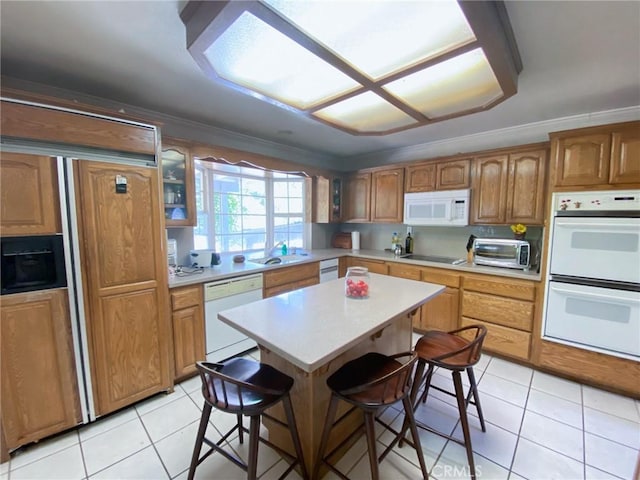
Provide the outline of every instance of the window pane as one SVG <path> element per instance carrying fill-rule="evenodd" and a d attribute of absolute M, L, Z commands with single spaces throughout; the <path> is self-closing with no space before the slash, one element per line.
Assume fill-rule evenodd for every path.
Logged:
<path fill-rule="evenodd" d="M 294 182 L 289 182 L 289 197 L 298 197 L 302 198 L 303 182 L 304 181 L 296 181 Z"/>
<path fill-rule="evenodd" d="M 280 182 L 276 181 L 273 186 L 274 194 L 275 197 L 287 197 L 288 195 L 288 183 L 286 182 Z"/>
<path fill-rule="evenodd" d="M 301 198 L 289 198 L 289 212 L 292 213 L 299 213 L 303 211 L 303 202 Z"/>
<path fill-rule="evenodd" d="M 228 176 L 226 175 L 214 174 L 213 191 L 216 193 L 240 193 L 241 190 L 240 185 L 241 179 L 238 177 Z"/>
<path fill-rule="evenodd" d="M 244 230 L 254 230 L 254 231 L 258 230 L 262 232 L 266 232 L 266 217 L 257 215 L 244 215 L 242 222 Z"/>
<path fill-rule="evenodd" d="M 242 212 L 243 214 L 260 215 L 266 215 L 266 197 L 255 197 L 243 196 L 243 205 Z"/>
<path fill-rule="evenodd" d="M 259 196 L 266 197 L 265 181 L 262 179 L 249 179 L 245 178 L 242 182 L 242 193 L 246 195 Z"/>
<path fill-rule="evenodd" d="M 204 197 L 204 191 L 203 187 L 204 183 L 204 176 L 202 171 L 198 169 L 195 173 L 195 196 L 196 210 L 199 212 L 205 210 Z"/>
<path fill-rule="evenodd" d="M 276 214 L 279 213 L 287 213 L 289 212 L 288 205 L 288 199 L 286 198 L 274 198 L 274 211 Z"/>

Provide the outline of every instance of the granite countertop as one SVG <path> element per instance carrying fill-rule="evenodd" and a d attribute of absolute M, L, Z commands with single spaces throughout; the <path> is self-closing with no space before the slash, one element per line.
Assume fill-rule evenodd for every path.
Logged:
<path fill-rule="evenodd" d="M 233 263 L 233 254 L 221 255 L 221 264 L 216 266 L 202 268 L 202 273 L 196 273 L 185 276 L 176 276 L 169 279 L 169 288 L 184 286 L 214 281 L 267 271 L 305 263 L 347 256 L 358 257 L 375 260 L 390 261 L 412 265 L 433 267 L 463 272 L 494 275 L 536 281 L 540 281 L 541 275 L 533 271 L 526 272 L 521 270 L 476 265 L 464 263 L 456 265 L 400 258 L 389 251 L 373 250 L 354 250 L 334 248 L 330 249 L 323 249 L 305 250 L 300 260 L 294 262 L 272 265 L 265 265 L 248 261 L 241 263 Z"/>
<path fill-rule="evenodd" d="M 219 318 L 270 350 L 307 372 L 313 371 L 391 323 L 397 318 L 407 314 L 444 290 L 445 286 L 371 273 L 369 283 L 369 299 L 351 299 L 344 296 L 344 279 L 338 279 L 315 285 L 220 312 Z"/>

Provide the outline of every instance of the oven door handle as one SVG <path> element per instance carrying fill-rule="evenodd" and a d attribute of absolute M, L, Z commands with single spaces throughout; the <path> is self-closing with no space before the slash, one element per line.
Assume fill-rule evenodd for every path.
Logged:
<path fill-rule="evenodd" d="M 620 230 L 632 230 L 637 231 L 638 227 L 637 225 L 621 224 L 615 224 L 603 222 L 602 223 L 588 222 L 570 222 L 560 221 L 556 220 L 555 226 L 566 227 L 574 227 L 597 228 L 604 228 Z"/>
<path fill-rule="evenodd" d="M 640 299 L 636 298 L 623 297 L 615 295 L 605 294 L 600 294 L 575 290 L 571 289 L 561 288 L 554 285 L 550 285 L 551 290 L 556 292 L 575 295 L 585 297 L 595 298 L 602 299 L 618 301 L 631 304 L 640 304 Z"/>

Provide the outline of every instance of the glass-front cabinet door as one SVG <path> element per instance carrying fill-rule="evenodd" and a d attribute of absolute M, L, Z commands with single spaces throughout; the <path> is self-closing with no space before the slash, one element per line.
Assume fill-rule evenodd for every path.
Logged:
<path fill-rule="evenodd" d="M 162 165 L 164 209 L 165 221 L 167 227 L 178 226 L 195 226 L 194 183 L 193 163 L 188 147 L 172 140 L 164 139 L 162 150 Z"/>

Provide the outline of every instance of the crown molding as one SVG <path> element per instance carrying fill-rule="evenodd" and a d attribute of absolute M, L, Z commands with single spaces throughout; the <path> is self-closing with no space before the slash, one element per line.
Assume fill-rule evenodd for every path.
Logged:
<path fill-rule="evenodd" d="M 101 107 L 116 113 L 126 113 L 160 123 L 164 135 L 261 154 L 335 171 L 354 171 L 359 169 L 445 156 L 548 141 L 551 132 L 629 121 L 640 120 L 640 105 L 610 110 L 564 117 L 472 134 L 405 147 L 387 149 L 360 155 L 338 157 L 323 154 L 302 148 L 278 143 L 195 121 L 99 97 L 25 80 L 2 76 L 2 83 L 13 88 Z"/>
<path fill-rule="evenodd" d="M 617 109 L 558 118 L 457 137 L 400 148 L 389 149 L 367 154 L 345 157 L 352 170 L 379 166 L 389 164 L 453 155 L 466 152 L 472 152 L 549 141 L 549 133 L 553 132 L 621 122 L 640 120 L 640 105 Z"/>

